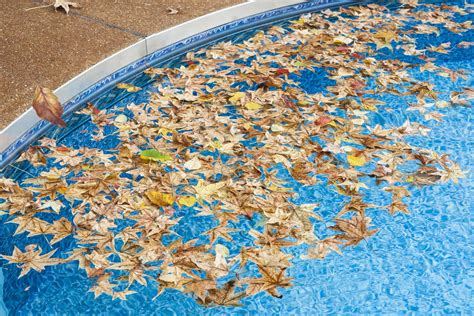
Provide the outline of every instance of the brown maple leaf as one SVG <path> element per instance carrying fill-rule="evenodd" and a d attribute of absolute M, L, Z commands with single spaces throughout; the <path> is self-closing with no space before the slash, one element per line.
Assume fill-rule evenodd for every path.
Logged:
<path fill-rule="evenodd" d="M 245 296 L 245 292 L 235 292 L 236 282 L 233 280 L 226 283 L 222 288 L 218 289 L 209 289 L 208 294 L 204 301 L 199 301 L 205 305 L 213 305 L 236 306 L 240 306 L 239 301 Z"/>
<path fill-rule="evenodd" d="M 379 231 L 378 229 L 369 230 L 371 219 L 363 214 L 358 213 L 349 220 L 341 219 L 336 219 L 336 225 L 329 228 L 341 232 L 343 233 L 335 236 L 339 239 L 347 241 L 346 242 L 345 246 L 352 246 L 356 245 L 368 237 L 370 237 Z"/>
<path fill-rule="evenodd" d="M 38 86 L 35 91 L 35 96 L 32 105 L 35 110 L 36 114 L 41 118 L 50 122 L 55 125 L 62 127 L 66 127 L 66 124 L 62 118 L 64 110 L 56 95 L 48 88 Z"/>
<path fill-rule="evenodd" d="M 40 272 L 44 270 L 46 266 L 56 265 L 62 262 L 62 260 L 57 258 L 50 258 L 56 251 L 54 248 L 51 252 L 41 255 L 42 251 L 41 247 L 34 245 L 30 245 L 26 247 L 26 251 L 22 252 L 15 246 L 12 256 L 2 255 L 3 259 L 7 260 L 10 264 L 11 263 L 17 264 L 21 271 L 19 278 L 27 274 L 32 269 L 38 272 Z"/>

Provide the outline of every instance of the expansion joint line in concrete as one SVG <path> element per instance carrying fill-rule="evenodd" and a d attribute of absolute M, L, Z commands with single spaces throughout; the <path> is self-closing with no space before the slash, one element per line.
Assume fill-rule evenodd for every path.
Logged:
<path fill-rule="evenodd" d="M 130 34 L 139 38 L 146 38 L 147 36 L 148 35 L 125 28 L 119 26 L 109 22 L 102 20 L 102 19 L 86 15 L 81 14 L 77 12 L 70 12 L 69 15 L 74 16 L 79 18 L 90 22 L 95 23 L 108 28 L 113 29 Z"/>

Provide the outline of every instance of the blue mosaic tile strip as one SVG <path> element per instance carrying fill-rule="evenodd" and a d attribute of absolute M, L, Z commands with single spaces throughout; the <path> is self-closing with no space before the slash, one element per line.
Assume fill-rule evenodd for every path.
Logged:
<path fill-rule="evenodd" d="M 232 33 L 278 20 L 328 7 L 333 7 L 352 4 L 361 4 L 374 1 L 327 0 L 326 0 L 320 1 L 312 1 L 268 11 L 237 20 L 208 30 L 182 40 L 148 55 L 111 74 L 88 88 L 64 104 L 64 111 L 66 116 L 78 110 L 95 97 L 109 89 L 117 83 L 122 81 L 155 64 L 207 42 L 222 38 Z M 0 154 L 0 170 L 7 166 L 22 151 L 29 145 L 45 133 L 49 129 L 53 127 L 48 121 L 40 121 L 20 137 L 12 144 Z"/>

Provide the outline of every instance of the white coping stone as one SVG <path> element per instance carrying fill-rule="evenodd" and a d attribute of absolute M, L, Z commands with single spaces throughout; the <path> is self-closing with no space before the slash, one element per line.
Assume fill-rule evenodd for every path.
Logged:
<path fill-rule="evenodd" d="M 189 21 L 150 36 L 114 54 L 88 69 L 72 79 L 54 91 L 61 103 L 65 103 L 81 92 L 109 75 L 143 57 L 167 46 L 196 34 L 221 25 L 256 14 L 275 9 L 292 5 L 307 2 L 300 0 L 254 0 L 217 11 Z M 26 132 L 40 121 L 40 119 L 31 107 L 4 129 L 0 133 L 0 152 L 3 151 Z"/>

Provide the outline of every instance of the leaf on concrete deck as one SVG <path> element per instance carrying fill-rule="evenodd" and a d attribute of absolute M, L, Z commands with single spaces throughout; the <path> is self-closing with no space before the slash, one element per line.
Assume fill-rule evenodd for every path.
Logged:
<path fill-rule="evenodd" d="M 77 8 L 81 8 L 81 7 L 78 3 L 64 0 L 55 0 L 54 5 L 55 10 L 61 7 L 62 8 L 65 10 L 66 14 L 68 14 L 70 9 L 69 7 Z"/>

